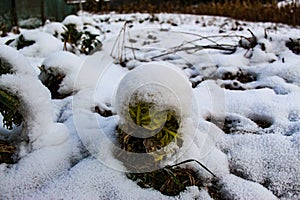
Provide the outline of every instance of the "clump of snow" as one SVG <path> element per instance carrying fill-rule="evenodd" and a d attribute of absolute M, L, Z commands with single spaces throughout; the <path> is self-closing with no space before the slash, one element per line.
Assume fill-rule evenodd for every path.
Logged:
<path fill-rule="evenodd" d="M 268 53 L 264 51 L 259 47 L 255 47 L 251 53 L 251 58 L 250 60 L 253 64 L 265 62 L 270 62 L 268 63 L 274 62 L 278 59 L 276 55 L 273 53 Z"/>
<path fill-rule="evenodd" d="M 83 29 L 83 32 L 87 33 L 85 32 L 87 32 L 91 34 L 97 35 L 101 35 L 100 34 L 99 28 L 98 30 L 95 26 L 88 25 L 85 25 Z"/>
<path fill-rule="evenodd" d="M 47 23 L 44 27 L 44 30 L 45 32 L 57 37 L 57 38 L 61 38 L 61 34 L 65 32 L 66 27 L 61 23 L 59 22 L 49 22 L 51 23 Z"/>
<path fill-rule="evenodd" d="M 213 61 L 214 64 L 225 67 L 226 68 L 237 67 L 247 65 L 249 62 L 249 60 L 244 56 L 245 52 L 240 50 L 236 53 L 231 55 L 224 55 L 220 54 L 216 55 L 209 55 Z"/>
<path fill-rule="evenodd" d="M 222 196 L 227 199 L 255 199 L 274 200 L 278 199 L 277 197 L 272 194 L 272 192 L 271 192 L 259 184 L 250 181 L 244 180 L 231 174 L 224 177 L 221 184 L 223 185 L 221 192 Z"/>
<path fill-rule="evenodd" d="M 86 25 L 90 25 L 96 27 L 98 25 L 93 18 L 89 16 L 84 16 L 82 15 L 80 16 L 83 24 Z"/>
<path fill-rule="evenodd" d="M 59 88 L 58 91 L 61 94 L 65 94 L 72 93 L 77 88 L 74 88 L 75 80 L 83 62 L 78 56 L 69 52 L 63 51 L 58 51 L 58 52 L 51 54 L 42 62 L 42 66 L 44 67 L 45 72 L 46 72 L 55 76 L 64 76 Z M 42 81 L 47 78 L 47 75 L 42 73 L 40 76 L 40 78 Z"/>
<path fill-rule="evenodd" d="M 65 25 L 71 24 L 75 24 L 77 29 L 80 30 L 82 30 L 83 26 L 84 25 L 81 17 L 74 15 L 70 15 L 68 16 L 64 19 L 62 23 Z"/>
<path fill-rule="evenodd" d="M 285 63 L 276 62 L 269 65 L 268 66 L 268 67 L 263 68 L 261 74 L 260 73 L 261 78 L 265 78 L 268 76 L 277 76 L 285 80 L 286 83 L 294 84 L 299 87 L 300 83 L 299 79 L 300 73 L 300 69 L 298 66 L 297 60 L 298 56 L 293 54 L 289 52 L 283 52 L 283 56 L 287 58 Z"/>
<path fill-rule="evenodd" d="M 29 46 L 27 46 L 19 50 L 23 55 L 30 57 L 45 57 L 49 54 L 63 49 L 63 45 L 61 41 L 53 36 L 47 33 L 41 32 L 37 30 L 32 30 L 28 31 L 25 31 L 21 34 L 23 35 L 25 40 L 30 40 L 35 42 L 35 43 Z M 16 40 L 10 45 L 14 47 L 16 46 L 18 41 Z"/>
<path fill-rule="evenodd" d="M 28 75 L 29 76 L 34 76 L 35 74 L 35 72 L 26 58 L 22 55 L 18 53 L 13 49 L 5 45 L 1 45 L 0 52 L 0 59 L 5 62 L 9 64 L 11 68 L 11 71 L 20 74 Z"/>
<path fill-rule="evenodd" d="M 260 39 L 257 41 L 260 46 L 261 49 L 267 53 L 275 52 L 274 51 L 272 42 L 264 38 L 262 39 Z"/>
<path fill-rule="evenodd" d="M 184 74 L 173 66 L 174 67 L 161 63 L 154 62 L 148 64 L 142 65 L 127 74 L 120 82 L 116 95 L 116 101 L 115 103 L 116 111 L 121 118 L 121 123 L 124 123 L 124 119 L 128 119 L 129 114 L 128 107 L 129 103 L 136 103 L 135 101 L 153 102 L 159 109 L 173 109 L 181 119 L 184 119 L 192 117 L 192 93 L 190 84 Z M 138 94 L 137 99 L 136 100 L 134 94 Z"/>

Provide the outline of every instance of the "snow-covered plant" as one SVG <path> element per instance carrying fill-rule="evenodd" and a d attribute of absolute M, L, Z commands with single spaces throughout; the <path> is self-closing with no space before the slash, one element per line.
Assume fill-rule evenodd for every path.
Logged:
<path fill-rule="evenodd" d="M 17 126 L 21 125 L 22 120 L 22 116 L 19 114 L 18 109 L 20 105 L 19 98 L 18 100 L 17 96 L 10 93 L 6 89 L 2 88 L 0 88 L 0 111 L 3 117 L 3 126 L 10 130 L 13 128 L 13 124 L 17 125 Z M 12 67 L 4 58 L 0 58 L 0 76 L 4 74 L 12 74 L 13 72 Z"/>
<path fill-rule="evenodd" d="M 174 165 L 169 165 L 157 170 L 149 172 L 141 173 L 127 173 L 126 176 L 130 179 L 137 182 L 140 187 L 145 188 L 149 188 L 151 187 L 161 192 L 162 194 L 170 196 L 174 196 L 178 195 L 188 187 L 191 186 L 204 187 L 203 183 L 199 177 L 198 178 L 197 172 L 192 169 L 179 167 L 181 165 L 189 163 L 195 162 L 205 169 L 215 177 L 216 177 L 212 172 L 201 163 L 198 160 L 189 159 Z"/>
<path fill-rule="evenodd" d="M 59 172 L 70 167 L 70 158 L 72 149 L 69 140 L 69 133 L 67 128 L 64 124 L 56 123 L 53 113 L 54 108 L 51 99 L 49 90 L 44 87 L 36 75 L 36 72 L 29 62 L 20 52 L 13 48 L 4 45 L 0 45 L 0 58 L 11 66 L 11 74 L 2 74 L 0 77 L 0 89 L 4 90 L 17 97 L 20 103 L 20 107 L 18 110 L 23 117 L 21 128 L 15 128 L 11 131 L 0 129 L 0 138 L 9 137 L 0 143 L 0 161 L 3 155 L 8 156 L 13 162 L 9 160 L 8 164 L 0 164 L 0 176 L 1 177 L 0 186 L 1 190 L 0 199 L 6 199 L 13 194 L 10 193 L 11 188 L 19 187 L 23 194 L 35 190 Z"/>
<path fill-rule="evenodd" d="M 140 67 L 127 74 L 122 80 L 116 94 L 116 111 L 120 117 L 119 126 L 119 135 L 121 146 L 127 151 L 137 151 L 143 153 L 151 153 L 156 158 L 153 160 L 163 160 L 163 157 L 181 147 L 182 139 L 181 125 L 186 119 L 190 117 L 191 113 L 189 93 L 191 89 L 190 84 L 185 76 L 175 69 L 167 67 L 160 63 L 152 63 Z M 134 147 L 130 144 L 126 144 L 129 138 L 140 141 L 138 145 L 142 145 L 141 149 Z M 167 74 L 175 76 L 176 80 L 166 78 Z M 180 92 L 187 95 L 180 96 L 176 94 Z M 183 80 L 181 84 L 179 80 Z"/>
<path fill-rule="evenodd" d="M 66 24 L 65 27 L 65 32 L 61 33 L 62 40 L 64 43 L 64 50 L 68 50 L 67 45 L 68 44 L 70 44 L 72 48 L 70 51 L 75 52 L 79 50 L 81 54 L 82 53 L 87 55 L 89 54 L 100 45 L 101 47 L 101 42 L 98 38 L 99 34 L 96 34 L 91 32 L 87 30 L 82 30 L 78 28 L 76 24 Z M 85 26 L 84 29 L 86 28 Z"/>
<path fill-rule="evenodd" d="M 101 45 L 101 41 L 98 39 L 96 38 L 100 35 L 96 34 L 94 34 L 88 31 L 85 31 L 82 36 L 82 39 L 80 52 L 85 54 L 87 55 L 91 53 L 98 45 Z"/>
<path fill-rule="evenodd" d="M 49 33 L 41 32 L 40 30 L 36 29 L 34 30 L 30 30 L 22 31 L 22 34 L 18 37 L 16 39 L 12 39 L 8 40 L 5 44 L 16 49 L 20 51 L 23 55 L 31 57 L 45 57 L 51 53 L 61 50 L 62 50 L 62 42 Z"/>
<path fill-rule="evenodd" d="M 40 72 L 39 78 L 46 87 L 50 90 L 52 97 L 52 98 L 57 99 L 63 98 L 66 96 L 58 93 L 59 86 L 63 80 L 63 79 L 65 76 L 65 74 L 63 74 L 57 73 L 59 74 L 51 73 L 43 64 L 40 68 L 41 74 Z"/>
<path fill-rule="evenodd" d="M 13 130 L 14 126 L 19 126 L 22 124 L 23 118 L 19 111 L 20 106 L 20 102 L 17 96 L 13 94 L 6 89 L 2 87 L 0 87 L 0 112 L 3 118 L 3 127 L 9 130 Z M 3 136 L 1 130 L 0 133 L 0 164 L 2 163 L 6 163 L 11 164 L 15 162 L 15 160 L 13 156 L 15 153 L 16 149 L 15 147 L 10 144 L 12 143 L 8 141 L 7 142 L 5 137 Z M 12 74 L 13 72 L 12 67 L 5 59 L 0 57 L 0 76 L 7 74 Z"/>
<path fill-rule="evenodd" d="M 116 107 L 120 120 L 117 127 L 117 131 L 119 146 L 114 152 L 117 159 L 121 160 L 129 172 L 126 174 L 129 179 L 136 181 L 138 185 L 144 188 L 153 188 L 166 195 L 173 196 L 177 195 L 189 186 L 201 186 L 202 183 L 196 173 L 193 169 L 188 169 L 178 166 L 196 160 L 189 160 L 173 165 L 166 164 L 171 160 L 176 160 L 177 154 L 183 147 L 188 133 L 183 132 L 185 124 L 192 118 L 192 101 L 191 86 L 185 76 L 178 71 L 170 66 L 155 62 L 138 67 L 127 74 L 121 81 L 116 94 Z M 204 165 L 197 161 L 195 161 L 211 173 Z"/>
<path fill-rule="evenodd" d="M 15 47 L 17 50 L 22 49 L 25 47 L 33 45 L 35 42 L 36 41 L 26 39 L 22 33 L 17 39 L 8 40 L 6 43 L 6 45 L 10 45 Z"/>
<path fill-rule="evenodd" d="M 16 126 L 21 126 L 23 120 L 23 116 L 21 115 L 19 111 L 20 107 L 20 102 L 17 96 L 12 94 L 8 91 L 2 88 L 0 88 L 0 112 L 3 117 L 3 127 L 9 130 L 14 130 L 12 129 Z M 15 155 L 16 151 L 16 147 L 12 145 L 12 141 L 7 140 L 6 134 L 2 134 L 1 127 L 0 130 L 0 164 L 3 163 L 11 164 L 15 163 L 17 159 Z M 2 64 L 1 67 L 1 71 L 3 71 L 2 68 Z"/>
<path fill-rule="evenodd" d="M 79 43 L 80 40 L 82 35 L 82 32 L 78 31 L 76 27 L 76 24 L 67 24 L 65 30 L 65 32 L 61 34 L 62 38 L 62 40 L 64 43 L 64 50 L 67 50 L 67 44 L 68 42 L 71 46 L 73 51 Z"/>
<path fill-rule="evenodd" d="M 149 153 L 161 150 L 174 141 L 176 146 L 181 147 L 182 145 L 182 136 L 178 131 L 180 124 L 180 120 L 173 109 L 162 110 L 154 105 L 156 104 L 141 100 L 136 99 L 129 103 L 129 116 L 127 116 L 126 123 L 119 126 L 117 130 L 118 132 L 118 138 L 121 148 L 129 152 L 140 153 Z M 134 166 L 140 170 L 150 170 L 158 167 L 159 161 L 163 160 L 163 155 L 155 155 L 148 157 L 151 161 L 148 163 L 141 163 L 136 166 Z M 130 169 L 130 162 L 139 163 L 131 159 L 127 165 L 124 159 L 124 164 Z M 138 94 L 135 95 L 137 98 Z M 155 166 L 151 165 L 154 164 Z"/>
<path fill-rule="evenodd" d="M 50 90 L 52 98 L 57 99 L 65 98 L 73 93 L 75 89 L 73 87 L 77 72 L 80 68 L 81 60 L 79 57 L 69 52 L 59 51 L 59 52 L 51 54 L 44 60 L 40 69 L 41 71 L 39 75 L 39 78 L 44 85 Z"/>

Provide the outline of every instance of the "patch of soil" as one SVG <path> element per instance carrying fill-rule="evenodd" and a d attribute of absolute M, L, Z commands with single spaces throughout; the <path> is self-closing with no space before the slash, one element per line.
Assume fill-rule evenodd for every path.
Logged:
<path fill-rule="evenodd" d="M 257 116 L 255 116 L 250 119 L 257 124 L 257 125 L 263 129 L 265 129 L 271 127 L 273 123 L 273 120 L 269 117 Z"/>
<path fill-rule="evenodd" d="M 295 54 L 300 55 L 300 38 L 296 39 L 294 39 L 290 38 L 290 39 L 291 40 L 286 42 L 286 47 L 287 47 Z"/>
<path fill-rule="evenodd" d="M 104 117 L 109 117 L 113 115 L 113 113 L 111 109 L 104 108 L 97 106 L 94 108 L 94 112 L 99 114 L 100 115 Z"/>

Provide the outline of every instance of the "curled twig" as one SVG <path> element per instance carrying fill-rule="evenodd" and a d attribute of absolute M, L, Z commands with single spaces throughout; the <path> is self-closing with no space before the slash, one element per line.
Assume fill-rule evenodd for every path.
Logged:
<path fill-rule="evenodd" d="M 215 177 L 217 177 L 215 174 L 204 165 L 200 162 L 194 159 L 190 159 L 186 160 L 182 162 L 169 166 L 167 167 L 172 168 L 173 168 L 180 165 L 191 162 L 196 162 L 198 164 L 212 175 Z"/>

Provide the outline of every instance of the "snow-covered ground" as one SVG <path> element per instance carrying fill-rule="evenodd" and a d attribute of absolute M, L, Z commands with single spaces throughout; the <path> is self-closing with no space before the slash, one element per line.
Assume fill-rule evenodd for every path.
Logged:
<path fill-rule="evenodd" d="M 122 118 L 122 102 L 132 91 L 139 90 L 147 84 L 163 86 L 171 94 L 161 96 L 163 104 L 178 105 L 183 120 L 180 129 L 183 134 L 184 144 L 178 154 L 172 155 L 166 164 L 173 164 L 189 159 L 199 160 L 218 177 L 218 191 L 223 199 L 300 199 L 300 56 L 295 54 L 286 46 L 286 42 L 299 37 L 300 29 L 280 24 L 246 22 L 220 17 L 172 14 L 130 14 L 122 15 L 118 14 L 96 15 L 81 12 L 79 16 L 69 16 L 62 22 L 49 22 L 45 26 L 35 30 L 21 29 L 21 33 L 26 40 L 35 41 L 32 45 L 16 50 L 17 46 L 16 40 L 9 44 L 0 46 L 0 58 L 13 66 L 13 74 L 0 75 L 0 87 L 10 91 L 18 96 L 22 103 L 21 113 L 25 115 L 23 130 L 29 137 L 29 143 L 20 143 L 19 148 L 19 161 L 14 165 L 0 164 L 0 199 L 206 199 L 216 198 L 204 187 L 190 187 L 175 197 L 166 196 L 153 189 L 143 189 L 125 175 L 126 168 L 114 156 L 116 137 L 116 125 Z M 102 49 L 90 55 L 81 54 L 75 50 L 75 54 L 63 51 L 64 46 L 60 34 L 64 32 L 64 26 L 70 23 L 75 23 L 78 30 L 86 30 L 101 35 L 97 38 L 102 41 Z M 45 74 L 40 74 L 42 65 L 42 71 L 55 75 L 64 75 L 57 91 L 58 95 L 64 95 L 64 99 L 51 99 L 51 92 L 39 81 L 47 78 Z M 199 176 L 206 179 L 209 185 L 213 177 L 204 170 L 195 165 L 187 165 L 199 171 Z M 11 34 L 0 39 L 1 44 L 19 36 Z M 257 43 L 253 46 L 248 42 L 254 39 L 250 32 L 256 36 Z M 111 111 L 113 116 L 105 116 L 104 111 Z M 73 48 L 67 44 L 67 50 Z"/>

